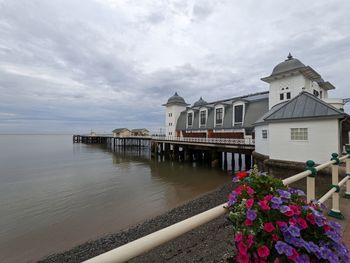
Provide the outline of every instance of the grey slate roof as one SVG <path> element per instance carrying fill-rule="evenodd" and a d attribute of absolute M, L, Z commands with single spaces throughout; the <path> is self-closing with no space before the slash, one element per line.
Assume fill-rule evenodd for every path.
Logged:
<path fill-rule="evenodd" d="M 163 104 L 163 106 L 176 105 L 177 105 L 185 106 L 190 105 L 186 103 L 183 97 L 179 96 L 177 92 L 175 92 L 175 94 L 169 98 L 166 104 Z"/>
<path fill-rule="evenodd" d="M 275 106 L 267 113 L 256 122 L 255 125 L 261 125 L 265 123 L 274 122 L 281 122 L 297 120 L 304 119 L 317 119 L 336 118 L 340 118 L 344 117 L 348 115 L 342 111 L 323 101 L 311 94 L 305 91 L 303 91 L 297 96 L 287 102 L 282 103 Z"/>
<path fill-rule="evenodd" d="M 269 83 L 280 76 L 280 75 L 289 74 L 294 74 L 295 72 L 299 72 L 307 78 L 317 82 L 321 87 L 328 90 L 335 89 L 335 88 L 330 82 L 326 81 L 323 80 L 320 74 L 311 67 L 310 66 L 306 66 L 299 60 L 295 58 L 294 59 L 290 53 L 289 54 L 286 60 L 280 63 L 276 66 L 274 68 L 270 76 L 268 76 L 260 79 L 265 82 Z"/>
<path fill-rule="evenodd" d="M 195 102 L 193 106 L 198 107 L 198 106 L 202 106 L 208 103 L 202 99 L 202 98 L 201 96 L 199 100 Z"/>
<path fill-rule="evenodd" d="M 268 111 L 268 92 L 261 92 L 257 93 L 223 100 L 216 101 L 208 103 L 199 107 L 197 106 L 189 107 L 181 113 L 177 121 L 176 130 L 188 130 L 186 131 L 195 130 L 220 129 L 232 129 L 247 128 L 251 128 L 255 121 L 263 114 Z M 245 108 L 243 126 L 233 126 L 233 103 L 237 101 L 241 101 L 245 103 Z M 214 123 L 215 105 L 224 105 L 224 114 L 223 125 L 214 127 Z M 206 108 L 208 111 L 208 115 L 207 122 L 205 126 L 199 126 L 199 108 Z M 194 112 L 193 123 L 192 128 L 186 129 L 187 118 L 187 112 L 190 110 Z"/>
<path fill-rule="evenodd" d="M 276 66 L 274 68 L 271 74 L 271 76 L 275 75 L 292 70 L 302 68 L 306 66 L 299 60 L 295 58 L 294 59 L 290 53 L 289 54 L 286 60 L 280 63 Z"/>

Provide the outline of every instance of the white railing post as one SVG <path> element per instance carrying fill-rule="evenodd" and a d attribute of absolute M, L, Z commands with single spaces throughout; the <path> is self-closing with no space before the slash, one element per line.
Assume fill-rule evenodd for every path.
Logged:
<path fill-rule="evenodd" d="M 346 176 L 350 176 L 350 152 L 349 150 L 348 157 L 346 159 Z M 350 180 L 348 180 L 346 184 L 346 191 L 344 195 L 344 198 L 350 199 Z"/>
<path fill-rule="evenodd" d="M 336 162 L 333 164 L 332 165 L 332 187 L 335 188 L 336 188 L 336 190 L 332 195 L 332 207 L 328 214 L 330 216 L 339 219 L 344 219 L 344 217 L 340 211 L 339 202 L 339 194 L 340 188 L 338 184 L 339 182 L 339 160 L 337 152 L 332 154 L 332 159 L 330 159 Z"/>
<path fill-rule="evenodd" d="M 306 163 L 306 170 L 308 170 L 312 173 L 311 174 L 307 176 L 307 187 L 306 191 L 307 197 L 307 202 L 311 202 L 310 201 L 315 199 L 315 176 L 317 175 L 317 171 L 314 166 L 315 166 L 315 162 L 311 160 L 308 160 Z"/>

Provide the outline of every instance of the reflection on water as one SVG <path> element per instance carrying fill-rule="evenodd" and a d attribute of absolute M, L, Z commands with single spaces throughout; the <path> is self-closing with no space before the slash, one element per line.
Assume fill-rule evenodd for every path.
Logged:
<path fill-rule="evenodd" d="M 91 239 L 126 228 L 161 213 L 219 186 L 230 180 L 226 172 L 206 167 L 196 166 L 190 163 L 181 163 L 151 159 L 150 152 L 146 150 L 113 151 L 101 145 L 73 144 L 71 136 L 1 136 L 0 140 L 0 262 L 25 262 L 38 259 L 48 254 L 65 250 Z"/>

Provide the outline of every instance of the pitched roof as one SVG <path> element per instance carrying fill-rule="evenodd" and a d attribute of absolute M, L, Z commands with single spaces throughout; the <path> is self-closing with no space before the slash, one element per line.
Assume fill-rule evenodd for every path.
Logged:
<path fill-rule="evenodd" d="M 123 131 L 124 130 L 130 131 L 128 130 L 130 129 L 125 128 L 119 128 L 115 129 L 111 132 L 116 133 Z"/>
<path fill-rule="evenodd" d="M 347 114 L 307 92 L 303 91 L 299 95 L 288 101 L 275 106 L 255 123 L 255 125 L 262 124 L 268 122 L 289 121 L 298 119 L 333 118 L 340 118 L 348 115 Z"/>

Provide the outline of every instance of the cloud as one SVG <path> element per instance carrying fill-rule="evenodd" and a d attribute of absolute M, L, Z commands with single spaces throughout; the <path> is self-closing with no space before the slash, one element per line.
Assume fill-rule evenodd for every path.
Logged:
<path fill-rule="evenodd" d="M 288 52 L 314 68 L 337 87 L 334 96 L 350 97 L 350 92 L 347 88 L 347 78 L 350 61 L 348 57 L 350 46 L 350 23 L 347 12 L 350 7 L 350 3 L 344 0 L 308 2 L 297 0 L 292 4 L 269 0 L 261 2 L 250 0 L 237 3 L 229 0 L 214 1 L 178 0 L 169 1 L 147 0 L 143 1 L 129 0 L 79 0 L 75 1 L 61 0 L 36 0 L 30 1 L 6 0 L 0 2 L 0 122 L 0 133 L 23 132 L 86 132 L 92 128 L 98 131 L 110 130 L 117 127 L 137 127 L 160 128 L 164 122 L 164 109 L 161 105 L 177 90 L 191 104 L 201 96 L 208 101 L 265 90 L 269 87 L 259 79 L 270 74 L 275 65 L 285 59 Z"/>

